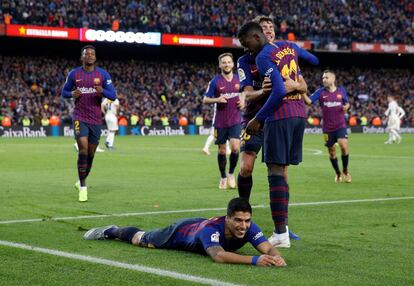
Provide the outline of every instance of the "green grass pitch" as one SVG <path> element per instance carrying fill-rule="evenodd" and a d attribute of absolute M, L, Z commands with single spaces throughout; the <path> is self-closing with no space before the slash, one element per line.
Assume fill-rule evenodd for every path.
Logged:
<path fill-rule="evenodd" d="M 399 145 L 383 145 L 387 135 L 350 134 L 350 170 L 354 179 L 351 184 L 335 184 L 333 171 L 320 135 L 306 135 L 304 142 L 304 162 L 289 169 L 291 200 L 289 227 L 303 239 L 293 242 L 291 248 L 281 250 L 288 263 L 286 269 L 262 268 L 245 265 L 228 265 L 216 264 L 208 257 L 185 252 L 136 248 L 128 244 L 115 241 L 83 241 L 83 232 L 92 227 L 110 224 L 138 226 L 145 229 L 161 227 L 183 217 L 207 217 L 223 215 L 224 211 L 209 210 L 178 213 L 167 213 L 60 220 L 49 220 L 48 218 L 85 216 L 210 208 L 225 208 L 229 199 L 236 196 L 237 190 L 218 190 L 219 175 L 216 159 L 216 147 L 212 146 L 212 156 L 206 156 L 200 152 L 206 138 L 202 136 L 168 137 L 116 137 L 116 151 L 96 154 L 93 168 L 88 180 L 89 202 L 79 203 L 73 185 L 77 179 L 76 160 L 72 138 L 16 139 L 0 139 L 0 240 L 155 268 L 236 284 L 251 285 L 414 285 L 414 198 L 414 135 L 403 135 L 403 143 Z M 197 283 L 77 260 L 0 245 L 0 285 L 197 285 Z M 252 205 L 265 205 L 254 209 L 253 218 L 267 236 L 271 233 L 272 224 L 268 203 L 267 177 L 265 166 L 258 161 L 254 173 L 254 185 L 251 200 Z M 395 197 L 406 199 L 313 205 L 297 205 L 303 202 L 314 202 L 377 199 Z M 3 223 L 7 221 L 40 218 L 45 221 Z M 257 252 L 247 245 L 239 253 L 252 255 Z"/>

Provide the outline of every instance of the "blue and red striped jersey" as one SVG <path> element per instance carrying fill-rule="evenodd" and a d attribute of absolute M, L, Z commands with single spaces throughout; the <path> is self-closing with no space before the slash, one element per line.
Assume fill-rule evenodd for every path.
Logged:
<path fill-rule="evenodd" d="M 214 126 L 217 128 L 224 128 L 233 126 L 241 123 L 241 113 L 237 106 L 241 90 L 240 87 L 240 83 L 238 75 L 234 74 L 232 80 L 228 82 L 221 74 L 214 77 L 210 82 L 205 94 L 206 97 L 215 98 L 222 96 L 226 97 L 228 103 L 217 103 L 216 109 L 216 113 L 214 121 Z"/>
<path fill-rule="evenodd" d="M 322 111 L 322 118 L 323 116 L 322 126 L 323 132 L 330 132 L 335 131 L 342 128 L 346 128 L 345 114 L 342 108 L 348 103 L 348 99 L 346 91 L 344 87 L 339 87 L 333 92 L 331 92 L 325 88 L 321 88 L 316 91 L 310 97 L 310 98 L 314 104 L 318 100 Z"/>
<path fill-rule="evenodd" d="M 260 76 L 256 65 L 255 56 L 250 54 L 246 54 L 239 58 L 237 63 L 238 73 L 240 81 L 241 91 L 243 91 L 246 86 L 251 86 L 255 90 L 261 90 L 263 78 Z M 243 113 L 242 125 L 245 125 L 252 119 L 265 103 L 267 99 L 267 96 L 256 101 L 246 101 L 246 107 Z"/>
<path fill-rule="evenodd" d="M 270 78 L 272 82 L 272 90 L 268 99 L 262 108 L 257 114 L 256 118 L 261 121 L 268 120 L 277 120 L 296 117 L 306 118 L 306 111 L 304 103 L 300 94 L 292 94 L 286 95 L 286 91 L 284 87 L 282 76 L 289 77 L 297 82 L 301 73 L 298 61 L 298 56 L 302 51 L 296 44 L 289 42 L 282 41 L 265 45 L 256 58 L 256 64 L 261 75 Z"/>
<path fill-rule="evenodd" d="M 111 100 L 116 100 L 116 91 L 113 86 L 111 78 L 107 71 L 101 68 L 97 67 L 91 72 L 86 71 L 83 67 L 77 67 L 69 72 L 67 79 L 62 90 L 62 97 L 71 99 L 73 90 L 78 89 L 82 94 L 79 98 L 75 99 L 75 105 L 74 109 L 73 120 L 78 120 L 86 123 L 98 125 L 102 123 L 102 113 L 101 108 L 102 96 L 103 96 Z M 95 86 L 100 86 L 104 89 L 102 94 L 97 93 Z"/>
<path fill-rule="evenodd" d="M 200 253 L 205 253 L 206 248 L 217 246 L 221 246 L 226 251 L 235 251 L 241 248 L 248 242 L 252 244 L 255 247 L 261 243 L 267 241 L 261 230 L 256 224 L 252 222 L 244 237 L 241 239 L 230 239 L 225 237 L 225 216 L 208 219 L 204 219 L 200 218 L 198 222 L 185 225 L 185 224 L 178 228 L 176 233 L 173 237 L 170 246 L 175 249 L 185 250 Z"/>

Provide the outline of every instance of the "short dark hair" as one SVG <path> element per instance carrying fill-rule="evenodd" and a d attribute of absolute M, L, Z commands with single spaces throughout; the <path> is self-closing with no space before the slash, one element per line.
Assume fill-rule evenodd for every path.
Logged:
<path fill-rule="evenodd" d="M 228 203 L 227 212 L 227 216 L 231 216 L 234 215 L 235 212 L 239 212 L 239 211 L 243 212 L 247 212 L 251 214 L 252 214 L 252 210 L 251 206 L 249 202 L 246 198 L 238 197 L 239 198 L 234 198 Z"/>
<path fill-rule="evenodd" d="M 222 58 L 228 56 L 232 58 L 232 60 L 234 60 L 233 57 L 232 53 L 228 52 L 221 54 L 218 56 L 218 61 L 220 62 Z"/>
<path fill-rule="evenodd" d="M 239 39 L 254 31 L 254 32 L 258 32 L 263 33 L 262 30 L 262 29 L 259 23 L 254 21 L 250 21 L 250 22 L 245 23 L 240 29 L 237 36 Z"/>
<path fill-rule="evenodd" d="M 330 73 L 336 76 L 335 72 L 334 71 L 330 69 L 327 69 L 322 72 L 324 73 Z"/>
<path fill-rule="evenodd" d="M 253 20 L 253 21 L 258 23 L 261 24 L 263 22 L 269 22 L 273 24 L 274 24 L 273 19 L 267 16 L 263 15 L 258 15 L 260 16 L 256 16 Z"/>
<path fill-rule="evenodd" d="M 91 45 L 87 45 L 83 47 L 82 47 L 81 51 L 81 55 L 83 55 L 84 50 L 88 49 L 92 49 L 95 50 L 95 47 Z"/>

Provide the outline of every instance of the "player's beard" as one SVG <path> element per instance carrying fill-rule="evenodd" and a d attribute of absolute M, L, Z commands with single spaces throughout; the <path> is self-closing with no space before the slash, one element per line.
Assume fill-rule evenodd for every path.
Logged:
<path fill-rule="evenodd" d="M 228 75 L 232 73 L 232 70 L 231 69 L 227 71 L 228 70 L 223 69 L 222 72 L 226 75 Z"/>

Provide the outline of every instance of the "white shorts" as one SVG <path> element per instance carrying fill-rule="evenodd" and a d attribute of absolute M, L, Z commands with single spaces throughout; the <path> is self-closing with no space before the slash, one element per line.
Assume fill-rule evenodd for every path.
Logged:
<path fill-rule="evenodd" d="M 400 130 L 400 119 L 397 117 L 389 117 L 388 119 L 388 123 L 387 125 L 388 129 Z"/>
<path fill-rule="evenodd" d="M 105 118 L 106 124 L 109 131 L 117 131 L 118 129 L 118 121 L 116 116 L 111 114 L 110 115 L 106 115 Z"/>

